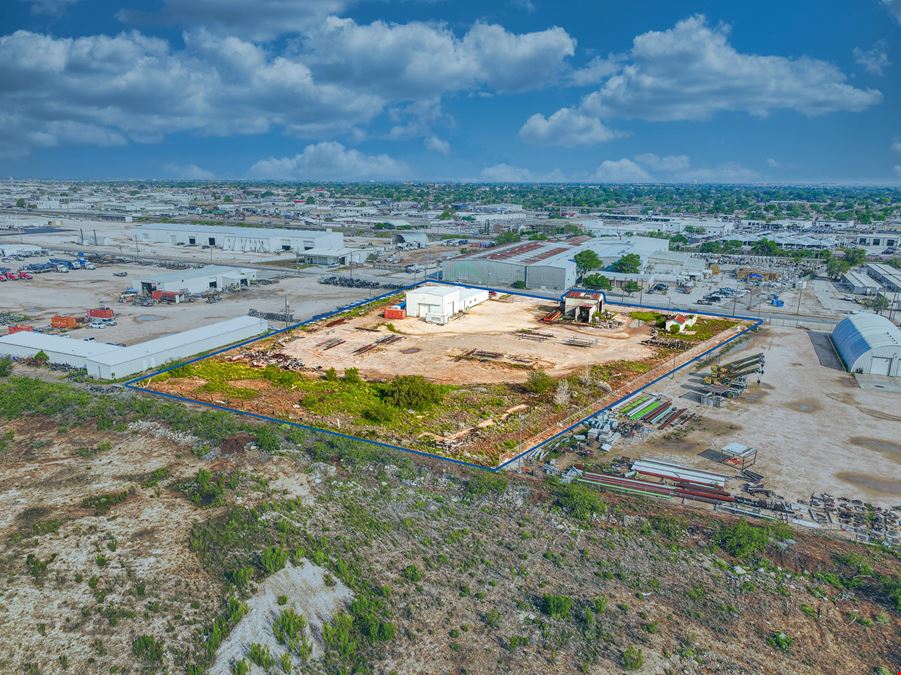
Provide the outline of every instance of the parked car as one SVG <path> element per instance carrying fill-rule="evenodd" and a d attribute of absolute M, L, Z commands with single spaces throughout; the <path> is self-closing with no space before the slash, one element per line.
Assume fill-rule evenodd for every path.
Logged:
<path fill-rule="evenodd" d="M 127 272 L 121 271 L 123 272 L 115 272 L 114 271 L 113 276 L 118 277 L 125 277 L 127 276 Z"/>
<path fill-rule="evenodd" d="M 95 329 L 102 329 L 106 327 L 105 323 L 101 321 L 95 320 L 95 321 L 90 322 L 89 327 Z"/>

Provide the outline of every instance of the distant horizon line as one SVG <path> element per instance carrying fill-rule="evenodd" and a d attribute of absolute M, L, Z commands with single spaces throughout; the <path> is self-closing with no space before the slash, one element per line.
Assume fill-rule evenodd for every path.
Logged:
<path fill-rule="evenodd" d="M 829 181 L 819 180 L 797 181 L 721 182 L 647 182 L 530 181 L 489 181 L 470 179 L 409 179 L 405 180 L 397 179 L 272 179 L 223 178 L 218 179 L 138 178 L 21 178 L 8 177 L 2 182 L 11 183 L 34 182 L 44 183 L 63 182 L 88 183 L 150 183 L 212 185 L 219 184 L 321 185 L 475 185 L 538 186 L 619 187 L 810 187 L 863 187 L 901 189 L 901 181 Z"/>

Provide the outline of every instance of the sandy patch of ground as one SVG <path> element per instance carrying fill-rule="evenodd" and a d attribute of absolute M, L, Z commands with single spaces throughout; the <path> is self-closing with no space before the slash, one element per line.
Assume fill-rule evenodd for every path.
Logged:
<path fill-rule="evenodd" d="M 489 301 L 476 306 L 445 326 L 439 326 L 414 318 L 389 322 L 403 339 L 361 354 L 353 353 L 380 338 L 391 335 L 379 310 L 338 325 L 307 334 L 298 332 L 282 351 L 313 369 L 335 368 L 340 372 L 356 366 L 367 379 L 385 379 L 398 375 L 423 374 L 433 381 L 450 384 L 497 383 L 525 382 L 531 369 L 541 369 L 558 378 L 595 364 L 618 360 L 639 360 L 653 356 L 655 350 L 639 343 L 651 334 L 648 327 L 609 329 L 567 324 L 542 324 L 539 319 L 555 307 L 550 302 L 515 296 L 506 301 Z M 461 360 L 466 353 L 474 349 L 501 353 L 522 360 L 522 367 L 470 360 Z M 551 336 L 543 342 L 516 336 L 522 330 L 530 330 Z M 566 345 L 569 338 L 596 340 L 595 344 L 585 347 Z M 346 340 L 343 344 L 324 350 L 323 343 L 334 339 Z M 620 317 L 627 325 L 629 317 Z"/>
<path fill-rule="evenodd" d="M 681 373 L 674 382 L 661 382 L 655 389 L 676 398 L 680 406 L 688 406 L 704 418 L 697 429 L 683 437 L 668 441 L 665 434 L 654 433 L 644 443 L 623 446 L 624 454 L 665 458 L 715 471 L 718 466 L 698 453 L 736 441 L 760 449 L 755 470 L 766 476 L 766 485 L 791 500 L 809 497 L 811 493 L 825 492 L 835 496 L 856 497 L 884 506 L 901 504 L 901 395 L 895 392 L 860 389 L 851 375 L 841 370 L 834 356 L 814 345 L 818 337 L 802 329 L 770 327 L 743 346 L 722 357 L 723 362 L 762 351 L 766 354 L 766 370 L 760 386 L 754 386 L 746 395 L 717 409 L 701 407 L 697 402 L 698 377 L 693 373 Z"/>
<path fill-rule="evenodd" d="M 257 643 L 268 648 L 270 653 L 277 662 L 287 650 L 276 639 L 272 630 L 272 622 L 284 609 L 291 608 L 307 620 L 306 634 L 311 643 L 313 660 L 322 655 L 321 636 L 323 622 L 330 622 L 336 612 L 353 598 L 353 592 L 339 580 L 331 577 L 325 569 L 305 560 L 301 566 L 288 565 L 259 584 L 256 594 L 246 602 L 248 611 L 219 648 L 214 664 L 210 671 L 211 675 L 228 675 L 234 662 L 244 658 L 252 643 Z M 286 605 L 279 605 L 278 596 L 287 596 Z M 294 662 L 298 668 L 302 663 L 295 657 Z M 254 665 L 252 672 L 263 672 Z"/>

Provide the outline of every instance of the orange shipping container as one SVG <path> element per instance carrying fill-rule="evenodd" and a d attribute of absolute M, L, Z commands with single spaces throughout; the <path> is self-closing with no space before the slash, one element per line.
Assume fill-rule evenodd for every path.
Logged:
<path fill-rule="evenodd" d="M 77 318 L 73 316 L 62 316 L 58 315 L 51 318 L 51 325 L 53 328 L 72 329 L 76 328 L 78 324 Z"/>
<path fill-rule="evenodd" d="M 406 313 L 404 309 L 394 307 L 390 307 L 385 309 L 384 314 L 384 319 L 406 319 Z"/>

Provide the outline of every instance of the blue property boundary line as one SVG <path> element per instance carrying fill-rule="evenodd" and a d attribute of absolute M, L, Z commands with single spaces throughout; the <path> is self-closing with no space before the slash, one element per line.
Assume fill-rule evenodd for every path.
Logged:
<path fill-rule="evenodd" d="M 216 410 L 245 416 L 259 420 L 325 434 L 333 437 L 346 439 L 428 458 L 495 473 L 565 435 L 589 419 L 629 398 L 757 328 L 763 323 L 762 319 L 727 314 L 703 312 L 704 316 L 711 316 L 749 321 L 754 323 L 734 336 L 662 375 L 636 390 L 600 409 L 589 414 L 554 435 L 495 467 L 488 467 L 465 461 L 427 452 L 268 416 L 257 413 L 180 396 L 138 386 L 142 382 L 175 369 L 208 359 L 228 351 L 342 314 L 427 284 L 437 284 L 491 291 L 553 302 L 553 297 L 512 290 L 430 279 L 426 279 L 325 313 L 319 314 L 281 329 L 276 330 L 229 345 L 205 354 L 126 381 L 123 386 L 129 389 L 184 403 L 199 405 Z M 699 313 L 672 307 L 662 307 L 614 301 L 614 305 L 691 314 Z M 562 300 L 570 291 L 601 293 L 606 304 L 607 298 L 605 292 L 574 288 L 563 292 L 556 301 Z"/>

